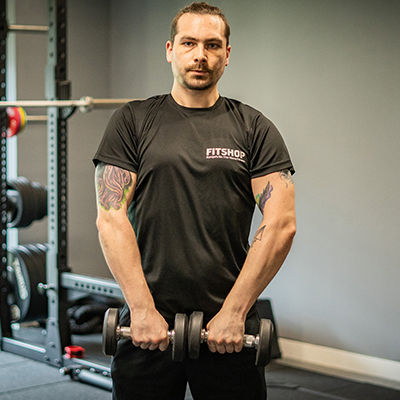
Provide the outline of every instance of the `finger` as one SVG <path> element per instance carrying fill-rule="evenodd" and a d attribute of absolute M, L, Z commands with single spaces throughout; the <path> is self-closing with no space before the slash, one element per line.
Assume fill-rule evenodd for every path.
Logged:
<path fill-rule="evenodd" d="M 234 352 L 235 350 L 235 346 L 232 344 L 229 344 L 225 345 L 226 352 L 230 354 Z"/>
<path fill-rule="evenodd" d="M 149 349 L 150 345 L 149 343 L 141 343 L 140 348 L 144 350 L 145 350 Z"/>
<path fill-rule="evenodd" d="M 235 343 L 234 346 L 234 351 L 237 352 L 241 352 L 243 348 L 243 343 L 242 341 L 238 343 Z"/>
<path fill-rule="evenodd" d="M 142 343 L 143 342 L 139 342 L 135 340 L 132 340 L 132 344 L 136 347 L 140 347 Z"/>
<path fill-rule="evenodd" d="M 226 352 L 226 348 L 225 345 L 223 345 L 217 344 L 216 348 L 217 348 L 218 353 L 223 354 Z"/>
<path fill-rule="evenodd" d="M 214 342 L 210 342 L 208 341 L 207 343 L 210 351 L 214 353 L 217 352 L 217 347 L 215 343 Z"/>
<path fill-rule="evenodd" d="M 164 340 L 158 345 L 158 348 L 162 351 L 166 351 L 169 346 L 169 342 L 168 338 Z"/>

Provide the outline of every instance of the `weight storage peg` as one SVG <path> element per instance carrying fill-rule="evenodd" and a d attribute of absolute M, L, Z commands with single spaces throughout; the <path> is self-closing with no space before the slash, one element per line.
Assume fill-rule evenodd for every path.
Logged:
<path fill-rule="evenodd" d="M 256 336 L 245 334 L 243 337 L 243 347 L 256 349 L 256 356 L 255 363 L 257 366 L 264 367 L 268 365 L 271 359 L 271 353 L 273 330 L 273 325 L 270 319 L 261 319 L 259 334 Z M 192 313 L 189 320 L 188 335 L 188 348 L 189 358 L 194 359 L 198 359 L 200 355 L 200 344 L 208 341 L 208 331 L 203 328 L 203 313 L 197 311 Z"/>
<path fill-rule="evenodd" d="M 109 308 L 105 314 L 103 326 L 103 353 L 108 356 L 115 356 L 117 345 L 117 341 L 121 339 L 131 339 L 131 334 L 130 327 L 119 326 L 119 311 L 115 308 Z M 172 346 L 172 359 L 175 361 L 183 361 L 187 353 L 187 341 L 188 319 L 187 315 L 178 313 L 175 317 L 174 328 L 172 331 L 168 331 L 168 338 Z"/>

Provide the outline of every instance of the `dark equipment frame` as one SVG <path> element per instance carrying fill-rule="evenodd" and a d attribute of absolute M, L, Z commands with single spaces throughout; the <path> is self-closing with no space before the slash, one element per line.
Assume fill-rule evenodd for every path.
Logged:
<path fill-rule="evenodd" d="M 47 136 L 48 158 L 47 172 L 48 242 L 46 273 L 47 282 L 42 283 L 48 299 L 48 317 L 46 321 L 46 329 L 47 333 L 44 346 L 35 345 L 13 337 L 11 314 L 10 308 L 7 303 L 7 298 L 11 289 L 7 280 L 7 126 L 6 110 L 3 106 L 0 110 L 0 256 L 0 349 L 51 365 L 67 372 L 75 379 L 111 390 L 110 367 L 77 358 L 68 358 L 65 353 L 65 347 L 72 344 L 67 312 L 68 300 L 89 294 L 103 295 L 108 297 L 123 298 L 122 293 L 116 282 L 110 279 L 96 278 L 72 273 L 68 265 L 68 227 L 67 158 L 67 120 L 75 110 L 69 108 L 47 107 Z M 48 37 L 48 61 L 46 69 L 46 84 L 45 93 L 47 100 L 70 100 L 70 83 L 67 79 L 67 0 L 48 0 L 48 29 L 41 29 Z M 6 54 L 7 36 L 11 28 L 7 21 L 6 0 L 0 0 L 0 101 L 6 101 Z"/>

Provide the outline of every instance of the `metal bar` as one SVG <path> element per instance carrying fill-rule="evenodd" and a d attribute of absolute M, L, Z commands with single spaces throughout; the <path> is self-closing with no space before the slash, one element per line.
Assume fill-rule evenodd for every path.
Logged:
<path fill-rule="evenodd" d="M 19 33 L 17 32 L 36 33 L 47 33 L 49 30 L 48 26 L 25 25 L 20 25 L 14 24 L 16 25 L 8 25 L 8 29 L 10 32 L 14 32 Z"/>
<path fill-rule="evenodd" d="M 105 376 L 110 376 L 110 366 L 108 361 L 106 360 L 104 361 L 108 364 L 107 365 L 103 364 L 101 364 L 97 361 L 91 361 L 90 358 L 68 358 L 65 354 L 63 357 L 63 364 L 65 367 L 78 366 L 82 366 L 83 368 L 87 368 L 94 372 L 98 372 L 103 374 Z"/>
<path fill-rule="evenodd" d="M 67 122 L 62 117 L 61 110 L 54 106 L 47 109 L 48 117 L 47 131 L 48 135 L 48 217 L 48 244 L 49 248 L 46 255 L 46 284 L 54 288 L 47 291 L 48 303 L 48 316 L 46 326 L 47 333 L 46 340 L 46 361 L 57 367 L 62 366 L 62 356 L 65 347 L 71 344 L 70 330 L 66 315 L 67 309 L 67 291 L 60 286 L 60 272 L 69 271 L 67 255 L 67 242 L 68 236 L 67 225 Z M 66 0 L 49 0 L 49 24 L 50 28 L 48 38 L 48 63 L 46 69 L 46 97 L 50 102 L 57 99 L 61 92 L 64 96 L 68 92 L 59 90 L 66 83 L 67 67 L 66 42 L 67 38 L 66 31 Z M 62 100 L 68 99 L 63 96 Z"/>
<path fill-rule="evenodd" d="M 46 115 L 27 115 L 26 118 L 26 122 L 32 123 L 33 122 L 47 122 L 48 120 L 48 116 Z"/>
<path fill-rule="evenodd" d="M 0 335 L 0 349 L 4 347 L 4 337 L 12 337 L 11 322 L 11 317 L 7 299 L 9 291 L 9 287 L 7 277 L 7 123 L 6 109 L 0 110 L 0 316 L 1 322 L 0 326 L 1 330 Z M 4 29 L 0 29 L 0 100 L 6 100 L 6 33 Z M 0 26 L 4 27 L 6 20 L 6 0 L 0 1 Z"/>
<path fill-rule="evenodd" d="M 111 279 L 103 278 L 93 277 L 77 274 L 65 272 L 61 274 L 61 283 L 62 287 L 88 293 L 98 294 L 116 298 L 123 298 L 122 292 L 117 282 Z"/>
<path fill-rule="evenodd" d="M 94 109 L 111 109 L 116 108 L 136 99 L 94 99 L 88 96 L 82 98 L 78 100 L 28 100 L 6 101 L 0 101 L 0 107 L 18 107 L 29 108 L 33 107 L 35 108 L 58 107 L 60 108 L 65 107 L 78 107 L 81 112 L 86 112 L 90 111 Z"/>
<path fill-rule="evenodd" d="M 94 370 L 89 369 L 76 365 L 66 367 L 62 368 L 61 367 L 60 372 L 64 375 L 69 375 L 73 381 L 81 381 L 79 382 L 90 384 L 109 391 L 112 391 L 112 380 L 109 373 L 105 374 L 99 373 Z"/>
<path fill-rule="evenodd" d="M 46 349 L 44 348 L 18 340 L 13 339 L 8 337 L 4 337 L 2 341 L 2 351 L 8 352 L 19 355 L 39 361 L 44 362 L 46 354 Z"/>
<path fill-rule="evenodd" d="M 25 108 L 36 107 L 40 108 L 51 107 L 65 107 L 80 106 L 84 106 L 88 104 L 88 102 L 84 101 L 83 102 L 79 101 L 65 100 L 18 100 L 14 101 L 0 101 L 0 107 L 21 107 Z M 74 103 L 77 102 L 77 104 Z"/>

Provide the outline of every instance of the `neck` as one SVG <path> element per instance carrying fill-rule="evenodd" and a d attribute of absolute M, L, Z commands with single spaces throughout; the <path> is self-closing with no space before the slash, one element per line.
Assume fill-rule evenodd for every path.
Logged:
<path fill-rule="evenodd" d="M 178 83 L 174 83 L 173 87 L 171 91 L 171 95 L 178 104 L 184 107 L 193 108 L 208 108 L 214 105 L 219 98 L 219 94 L 216 86 L 213 87 L 207 90 L 195 90 L 187 89 L 183 87 Z"/>

